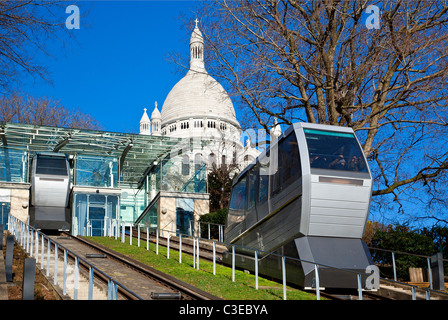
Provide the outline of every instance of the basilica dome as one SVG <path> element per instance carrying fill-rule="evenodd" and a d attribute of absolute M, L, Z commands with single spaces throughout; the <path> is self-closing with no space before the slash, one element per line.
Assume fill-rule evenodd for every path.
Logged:
<path fill-rule="evenodd" d="M 202 35 L 197 25 L 192 34 L 190 41 L 190 68 L 186 75 L 172 88 L 164 102 L 161 112 L 162 126 L 165 126 L 178 120 L 193 118 L 198 119 L 204 118 L 211 119 L 217 119 L 228 122 L 239 127 L 232 102 L 228 94 L 219 82 L 209 75 L 206 70 L 204 64 L 204 45 Z"/>
<path fill-rule="evenodd" d="M 164 102 L 161 114 L 162 118 L 162 124 L 168 124 L 177 120 L 192 118 L 201 118 L 205 117 L 209 119 L 216 118 L 227 121 L 239 127 L 236 117 L 234 108 L 231 100 L 224 88 L 216 80 L 206 73 L 201 73 L 190 70 L 172 89 Z"/>

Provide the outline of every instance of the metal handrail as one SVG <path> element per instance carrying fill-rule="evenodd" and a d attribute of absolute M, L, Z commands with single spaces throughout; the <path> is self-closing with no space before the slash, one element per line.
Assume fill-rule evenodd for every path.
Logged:
<path fill-rule="evenodd" d="M 8 225 L 8 229 L 15 237 L 19 236 L 20 237 L 18 242 L 21 247 L 24 242 L 24 237 L 27 237 L 26 246 L 30 249 L 31 257 L 35 248 L 37 256 L 38 258 L 38 243 L 36 240 L 36 248 L 29 247 L 29 240 L 33 241 L 32 235 L 30 235 L 30 230 L 32 233 L 37 232 L 37 235 L 41 234 L 42 239 L 42 243 L 45 243 L 45 239 L 48 239 L 49 243 L 53 243 L 55 250 L 55 273 L 57 273 L 57 260 L 58 256 L 57 252 L 61 251 L 65 254 L 70 253 L 75 259 L 75 269 L 78 264 L 76 260 L 81 261 L 93 271 L 89 272 L 89 276 L 93 277 L 93 273 L 95 272 L 101 275 L 108 280 L 108 296 L 109 300 L 117 300 L 117 292 L 118 286 L 140 300 L 144 300 L 144 299 L 121 283 L 96 267 L 83 258 L 53 239 L 51 239 L 37 229 L 25 223 L 14 216 L 10 215 L 10 222 Z M 89 284 L 89 295 L 90 301 L 92 296 L 90 291 L 93 289 Z M 49 263 L 49 254 L 48 252 L 47 267 Z M 92 277 L 89 281 L 89 283 L 94 279 Z M 44 250 L 42 248 L 42 256 Z M 65 273 L 63 277 L 67 277 Z M 77 298 L 75 292 L 75 299 Z M 57 276 L 55 276 L 56 280 Z"/>
<path fill-rule="evenodd" d="M 302 259 L 287 256 L 272 252 L 269 252 L 248 247 L 237 245 L 219 241 L 213 240 L 213 251 L 216 247 L 216 243 L 218 243 L 226 246 L 232 248 L 232 255 L 236 254 L 234 248 L 237 247 L 254 252 L 255 259 L 257 259 L 258 253 L 262 253 L 266 255 L 274 255 L 280 257 L 282 260 L 282 272 L 284 272 L 283 278 L 284 296 L 286 299 L 286 273 L 284 264 L 284 260 L 288 259 L 311 264 L 315 266 L 316 278 L 316 294 L 318 299 L 320 299 L 320 289 L 318 284 L 319 280 L 319 268 L 329 268 L 354 274 L 357 278 L 358 284 L 359 299 L 362 299 L 362 290 L 361 277 L 363 276 L 368 277 L 372 275 L 368 273 L 349 270 L 336 267 Z M 411 289 L 412 293 L 412 299 L 416 301 L 416 293 L 417 289 L 426 291 L 426 299 L 430 300 L 431 292 L 447 296 L 448 298 L 448 293 L 430 288 L 421 288 L 415 285 L 385 278 L 379 277 L 379 282 L 384 281 L 402 285 Z M 191 237 L 194 243 L 200 239 L 209 240 L 205 238 L 192 236 L 187 234 L 183 234 L 182 237 Z M 156 235 L 158 236 L 160 232 L 164 231 L 170 233 L 178 233 L 168 230 L 164 230 L 147 228 L 147 230 L 155 231 Z M 233 261 L 232 270 L 232 279 L 234 279 L 235 266 Z M 198 268 L 193 262 L 193 268 Z M 215 259 L 213 259 L 213 264 L 215 264 Z M 157 239 L 157 247 L 159 243 Z M 258 277 L 258 272 L 256 272 L 256 273 Z M 257 284 L 258 280 L 256 280 Z M 158 248 L 157 253 L 158 255 Z"/>

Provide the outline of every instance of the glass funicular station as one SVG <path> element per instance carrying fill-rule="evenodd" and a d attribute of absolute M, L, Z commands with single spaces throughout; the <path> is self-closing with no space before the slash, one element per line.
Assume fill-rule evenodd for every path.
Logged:
<path fill-rule="evenodd" d="M 194 231 L 199 216 L 209 211 L 209 196 L 207 192 L 206 167 L 205 163 L 190 161 L 186 155 L 192 148 L 193 141 L 187 139 L 79 129 L 75 129 L 0 122 L 0 206 L 1 222 L 6 227 L 10 214 L 39 229 L 46 230 L 68 230 L 74 235 L 112 235 L 122 223 L 133 224 L 137 222 L 143 226 L 190 234 Z M 56 205 L 55 200 L 63 198 L 65 192 L 67 198 L 66 203 Z"/>

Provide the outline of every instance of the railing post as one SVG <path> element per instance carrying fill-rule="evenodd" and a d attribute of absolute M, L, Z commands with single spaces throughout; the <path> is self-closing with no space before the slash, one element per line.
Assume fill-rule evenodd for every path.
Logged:
<path fill-rule="evenodd" d="M 39 233 L 36 229 L 35 249 L 35 255 L 36 263 L 38 263 L 39 257 Z"/>
<path fill-rule="evenodd" d="M 208 240 L 210 240 L 210 222 L 208 225 Z"/>
<path fill-rule="evenodd" d="M 44 267 L 44 256 L 45 242 L 45 238 L 44 234 L 42 234 L 41 245 L 41 267 L 42 271 Z"/>
<path fill-rule="evenodd" d="M 196 264 L 196 241 L 194 237 L 193 238 L 193 268 L 195 268 Z"/>
<path fill-rule="evenodd" d="M 199 269 L 199 255 L 200 257 L 199 250 L 199 236 L 197 239 L 197 260 L 196 258 L 197 267 L 196 267 L 198 271 Z"/>
<path fill-rule="evenodd" d="M 55 247 L 54 260 L 54 285 L 57 285 L 58 263 L 58 245 L 59 244 L 55 243 Z"/>
<path fill-rule="evenodd" d="M 432 271 L 431 267 L 430 258 L 430 257 L 427 258 L 428 271 L 428 275 L 429 279 L 430 289 L 433 289 Z"/>
<path fill-rule="evenodd" d="M 30 244 L 30 257 L 33 257 L 34 255 L 34 240 L 35 236 L 34 234 L 35 230 L 33 229 L 31 229 Z"/>
<path fill-rule="evenodd" d="M 109 279 L 108 284 L 108 300 L 113 300 L 113 296 L 112 298 L 113 292 L 113 283 L 111 279 Z"/>
<path fill-rule="evenodd" d="M 146 248 L 148 252 L 149 250 L 149 227 L 147 227 L 146 230 Z"/>
<path fill-rule="evenodd" d="M 79 259 L 76 255 L 75 257 L 74 280 L 74 300 L 78 300 L 79 279 Z"/>
<path fill-rule="evenodd" d="M 213 275 L 216 275 L 216 241 L 213 241 Z"/>
<path fill-rule="evenodd" d="M 140 247 L 140 225 L 139 224 L 137 225 L 138 231 L 138 247 Z"/>
<path fill-rule="evenodd" d="M 361 274 L 358 273 L 357 275 L 358 291 L 358 298 L 359 300 L 363 300 L 362 291 L 362 287 Z"/>
<path fill-rule="evenodd" d="M 320 285 L 319 272 L 319 268 L 317 264 L 315 264 L 315 277 L 316 293 L 316 299 L 319 300 L 320 300 Z"/>
<path fill-rule="evenodd" d="M 49 277 L 50 269 L 50 262 L 51 246 L 51 241 L 49 237 L 48 239 L 47 256 L 47 265 L 46 276 Z"/>
<path fill-rule="evenodd" d="M 67 271 L 68 255 L 67 250 L 64 249 L 64 260 L 63 277 L 63 294 L 65 295 L 67 294 L 66 290 L 67 286 Z"/>
<path fill-rule="evenodd" d="M 94 274 L 94 270 L 90 265 L 89 270 L 89 285 L 88 296 L 88 300 L 92 300 L 93 298 L 93 282 Z"/>
<path fill-rule="evenodd" d="M 156 232 L 156 255 L 160 254 L 159 253 L 159 230 L 157 227 Z"/>
<path fill-rule="evenodd" d="M 255 266 L 254 266 L 255 268 L 255 287 L 258 291 L 258 253 L 255 249 L 255 262 L 254 260 Z"/>
<path fill-rule="evenodd" d="M 282 256 L 282 271 L 283 289 L 283 300 L 285 300 L 287 299 L 286 290 L 286 271 L 285 256 Z"/>
<path fill-rule="evenodd" d="M 167 259 L 170 259 L 170 234 L 168 234 L 167 239 Z"/>
<path fill-rule="evenodd" d="M 232 282 L 236 281 L 235 280 L 235 245 L 233 245 L 232 248 Z"/>
<path fill-rule="evenodd" d="M 179 263 L 182 263 L 182 234 L 179 234 Z"/>
<path fill-rule="evenodd" d="M 392 252 L 392 256 L 393 268 L 394 277 L 394 281 L 397 281 L 396 264 L 395 261 L 395 254 L 396 253 Z"/>
<path fill-rule="evenodd" d="M 27 228 L 26 239 L 26 252 L 29 253 L 30 253 L 30 228 L 27 224 L 26 230 Z"/>

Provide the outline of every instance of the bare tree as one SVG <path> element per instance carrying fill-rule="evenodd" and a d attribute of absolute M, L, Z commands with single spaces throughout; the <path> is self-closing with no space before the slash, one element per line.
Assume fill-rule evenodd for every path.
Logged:
<path fill-rule="evenodd" d="M 283 0 L 225 0 L 203 2 L 199 15 L 202 21 L 201 27 L 206 45 L 208 71 L 226 86 L 244 115 L 243 123 L 247 126 L 262 126 L 268 132 L 274 118 L 287 125 L 299 121 L 352 127 L 360 140 L 375 177 L 374 196 L 391 195 L 396 202 L 408 197 L 425 198 L 427 190 L 445 190 L 446 174 L 448 167 L 447 85 L 448 69 L 448 6 L 446 1 L 426 0 L 369 1 L 365 0 L 315 0 L 305 1 Z M 369 4 L 379 7 L 379 17 L 373 17 L 365 10 Z M 379 29 L 368 29 L 367 19 L 375 19 L 379 22 Z"/>
<path fill-rule="evenodd" d="M 57 39 L 61 44 L 65 44 L 65 39 L 72 38 L 73 33 L 70 33 L 65 27 L 65 9 L 69 3 L 62 1 L 35 0 L 23 0 L 19 1 L 0 1 L 0 86 L 5 90 L 20 80 L 20 77 L 26 74 L 49 81 L 50 80 L 47 68 L 36 60 L 39 53 L 50 58 L 51 54 L 47 49 L 47 41 Z"/>
<path fill-rule="evenodd" d="M 60 101 L 48 98 L 36 98 L 15 93 L 0 98 L 0 121 L 52 126 L 83 129 L 101 129 L 99 122 L 91 116 L 75 109 L 70 109 L 64 106 Z"/>

